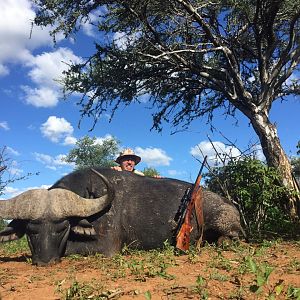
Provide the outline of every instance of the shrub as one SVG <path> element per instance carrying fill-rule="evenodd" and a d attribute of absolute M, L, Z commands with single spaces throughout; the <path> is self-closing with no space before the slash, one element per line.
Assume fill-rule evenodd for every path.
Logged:
<path fill-rule="evenodd" d="M 288 197 L 288 190 L 280 185 L 280 176 L 276 169 L 268 166 L 261 161 L 253 158 L 244 158 L 237 160 L 231 160 L 226 166 L 212 168 L 209 173 L 204 175 L 206 184 L 209 189 L 218 193 L 230 199 L 238 208 L 241 214 L 244 225 L 247 232 L 250 237 L 257 234 L 261 235 L 264 231 L 268 231 L 277 233 L 292 230 L 291 225 L 291 221 L 284 211 L 283 203 L 286 203 L 285 199 Z"/>
<path fill-rule="evenodd" d="M 153 177 L 158 176 L 160 176 L 160 173 L 154 168 L 151 167 L 147 167 L 143 169 L 143 172 L 145 176 Z"/>

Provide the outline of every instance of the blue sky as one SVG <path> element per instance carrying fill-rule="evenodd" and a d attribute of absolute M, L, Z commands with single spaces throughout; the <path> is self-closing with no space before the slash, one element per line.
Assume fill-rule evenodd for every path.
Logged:
<path fill-rule="evenodd" d="M 150 105 L 145 102 L 140 105 L 133 105 L 118 111 L 110 124 L 107 115 L 101 118 L 92 132 L 88 132 L 94 122 L 89 119 L 83 119 L 79 130 L 78 123 L 80 117 L 79 108 L 76 104 L 80 97 L 74 96 L 67 101 L 62 100 L 59 83 L 52 79 L 59 78 L 69 61 L 78 62 L 93 52 L 93 41 L 96 37 L 91 27 L 85 25 L 78 38 L 66 40 L 58 36 L 58 42 L 54 47 L 48 29 L 33 28 L 31 36 L 31 22 L 34 18 L 34 12 L 29 0 L 8 0 L 0 2 L 1 15 L 0 24 L 0 96 L 1 102 L 0 125 L 0 147 L 7 147 L 7 154 L 11 159 L 10 171 L 12 175 L 23 175 L 29 172 L 39 172 L 39 176 L 31 176 L 26 180 L 9 185 L 3 198 L 8 198 L 27 189 L 51 185 L 62 176 L 72 171 L 72 166 L 62 163 L 61 158 L 68 153 L 78 139 L 86 135 L 95 136 L 100 140 L 106 137 L 113 136 L 120 140 L 123 147 L 131 147 L 143 158 L 137 168 L 154 167 L 164 176 L 190 181 L 194 181 L 201 163 L 196 159 L 202 158 L 199 149 L 209 156 L 213 155 L 212 147 L 208 140 L 208 136 L 221 150 L 238 154 L 238 150 L 224 145 L 228 142 L 222 135 L 236 144 L 239 149 L 244 150 L 250 144 L 257 143 L 258 139 L 246 118 L 239 114 L 237 116 L 239 123 L 235 125 L 236 119 L 226 118 L 220 111 L 215 114 L 214 126 L 220 131 L 213 133 L 203 120 L 194 121 L 188 131 L 171 134 L 173 130 L 165 123 L 162 132 L 150 131 L 152 125 L 151 110 L 144 108 Z M 299 99 L 289 98 L 287 102 L 274 104 L 271 113 L 271 120 L 276 123 L 281 142 L 288 155 L 295 155 L 297 142 L 300 138 L 298 121 L 300 104 Z"/>

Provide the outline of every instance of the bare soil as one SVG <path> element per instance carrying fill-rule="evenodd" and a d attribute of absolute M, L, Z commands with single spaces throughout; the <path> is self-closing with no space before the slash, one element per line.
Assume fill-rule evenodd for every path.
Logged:
<path fill-rule="evenodd" d="M 300 241 L 296 242 L 267 242 L 263 244 L 243 244 L 226 247 L 222 249 L 210 246 L 203 247 L 199 253 L 192 251 L 188 254 L 174 256 L 170 250 L 146 252 L 131 252 L 110 258 L 105 258 L 99 255 L 86 257 L 74 256 L 63 258 L 61 263 L 52 266 L 40 267 L 31 265 L 29 252 L 20 253 L 16 255 L 7 255 L 0 249 L 0 299 L 6 300 L 21 299 L 39 300 L 46 299 L 150 299 L 300 299 Z"/>

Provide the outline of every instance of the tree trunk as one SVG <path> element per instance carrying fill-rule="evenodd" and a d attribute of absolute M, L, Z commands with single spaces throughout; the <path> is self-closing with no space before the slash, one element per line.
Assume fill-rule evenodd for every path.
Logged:
<path fill-rule="evenodd" d="M 281 175 L 283 180 L 282 184 L 286 187 L 290 189 L 295 190 L 299 193 L 299 188 L 293 175 L 291 165 L 288 158 L 283 149 L 280 143 L 276 127 L 270 121 L 266 113 L 260 112 L 256 112 L 251 115 L 250 120 L 252 124 L 255 131 L 259 137 L 263 152 L 266 158 L 268 165 L 274 167 L 278 169 Z M 294 219 L 300 218 L 300 198 L 298 194 L 298 196 L 290 195 L 288 202 L 285 206 L 288 214 Z"/>

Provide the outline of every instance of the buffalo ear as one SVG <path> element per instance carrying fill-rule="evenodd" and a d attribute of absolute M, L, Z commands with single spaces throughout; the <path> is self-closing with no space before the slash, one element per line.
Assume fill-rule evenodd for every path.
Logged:
<path fill-rule="evenodd" d="M 94 237 L 96 236 L 96 232 L 93 225 L 88 221 L 85 219 L 81 219 L 81 220 L 76 223 L 76 224 L 71 227 L 71 230 L 74 234 L 83 236 Z"/>
<path fill-rule="evenodd" d="M 1 231 L 0 232 L 0 242 L 7 242 L 19 239 L 26 233 L 26 230 L 27 222 L 23 220 L 13 220 Z"/>

